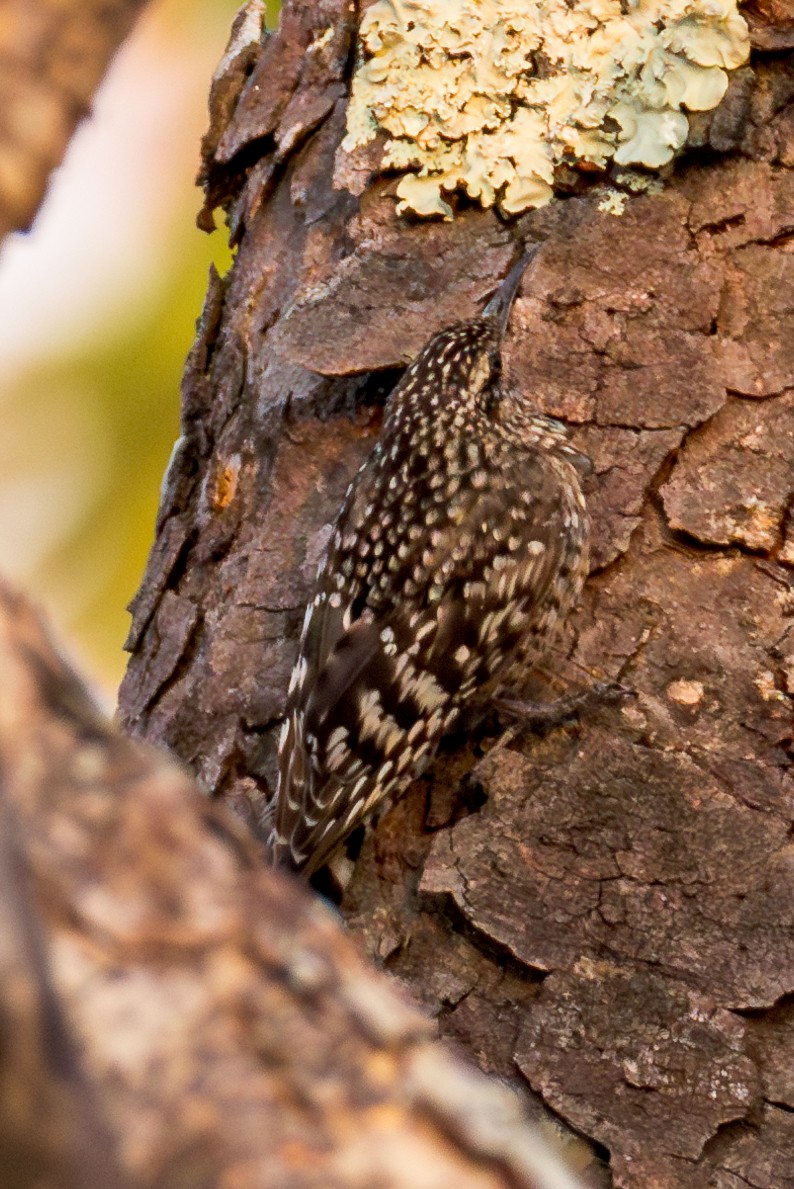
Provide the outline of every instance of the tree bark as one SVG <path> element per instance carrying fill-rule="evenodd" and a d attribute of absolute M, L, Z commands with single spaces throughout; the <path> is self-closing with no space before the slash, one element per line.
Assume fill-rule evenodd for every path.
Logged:
<path fill-rule="evenodd" d="M 99 714 L 22 599 L 0 586 L 0 926 L 0 1153 L 4 1186 L 50 1189 L 125 1189 L 132 1186 L 348 1189 L 362 1184 L 417 1189 L 454 1185 L 474 1189 L 576 1189 L 573 1178 L 527 1122 L 517 1097 L 450 1056 L 435 1040 L 435 1027 L 365 963 L 333 915 L 305 891 L 265 868 L 259 851 L 232 813 L 200 796 L 183 772 L 156 751 L 121 737 Z"/>
<path fill-rule="evenodd" d="M 279 32 L 259 47 L 243 18 L 215 86 L 204 168 L 208 207 L 224 204 L 238 255 L 227 278 L 213 276 L 183 385 L 183 430 L 166 480 L 152 556 L 135 605 L 119 713 L 126 731 L 168 747 L 194 771 L 208 794 L 232 804 L 255 833 L 274 783 L 276 734 L 304 607 L 344 488 L 376 439 L 383 393 L 434 330 L 473 314 L 524 243 L 543 241 L 528 294 L 516 302 L 508 343 L 509 367 L 544 411 L 567 420 L 595 466 L 588 496 L 595 548 L 586 596 L 553 665 L 631 684 L 637 698 L 540 737 L 499 738 L 498 723 L 449 743 L 433 769 L 367 838 L 340 907 L 351 928 L 484 1068 L 519 1082 L 539 1113 L 551 1113 L 591 1146 L 590 1183 L 637 1189 L 774 1189 L 793 1184 L 794 900 L 791 870 L 794 488 L 794 71 L 790 15 L 772 1 L 748 6 L 757 52 L 715 113 L 697 119 L 698 146 L 676 165 L 660 193 L 632 196 L 621 218 L 601 213 L 589 187 L 511 222 L 471 209 L 449 223 L 405 221 L 395 216 L 394 179 L 352 168 L 340 152 L 357 17 L 347 2 L 287 3 Z"/>
<path fill-rule="evenodd" d="M 91 101 L 114 55 L 126 37 L 146 0 L 4 0 L 0 29 L 0 240 L 10 231 L 28 229 L 43 199 L 50 175 L 61 162 L 74 130 L 90 109 Z"/>

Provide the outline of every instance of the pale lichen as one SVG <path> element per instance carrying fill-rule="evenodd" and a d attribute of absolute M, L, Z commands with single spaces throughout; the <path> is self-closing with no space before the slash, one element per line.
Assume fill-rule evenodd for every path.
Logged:
<path fill-rule="evenodd" d="M 683 706 L 694 707 L 700 704 L 704 697 L 705 691 L 702 683 L 696 680 L 680 679 L 669 684 L 666 691 L 667 696 Z"/>
<path fill-rule="evenodd" d="M 627 199 L 626 194 L 617 190 L 609 188 L 603 193 L 598 202 L 597 207 L 599 211 L 620 217 L 624 212 Z"/>
<path fill-rule="evenodd" d="M 461 189 L 484 206 L 496 204 L 508 214 L 545 204 L 554 194 L 555 168 L 563 164 L 603 170 L 611 161 L 656 169 L 670 161 L 685 143 L 688 131 L 687 111 L 708 111 L 720 102 L 728 83 L 726 72 L 745 63 L 750 49 L 747 28 L 734 0 L 379 0 L 366 11 L 360 30 L 360 60 L 354 76 L 344 148 L 348 153 L 384 134 L 384 167 L 408 171 L 397 186 L 401 209 L 450 217 L 453 210 L 442 194 Z"/>

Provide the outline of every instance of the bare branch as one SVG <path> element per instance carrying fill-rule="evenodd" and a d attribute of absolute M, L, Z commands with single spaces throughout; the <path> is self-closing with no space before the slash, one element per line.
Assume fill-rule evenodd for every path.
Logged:
<path fill-rule="evenodd" d="M 10 231 L 29 228 L 42 200 L 52 171 L 60 164 L 74 130 L 90 109 L 91 100 L 111 61 L 144 6 L 146 0 L 78 0 L 65 4 L 56 0 L 5 0 L 0 30 L 0 240 Z"/>

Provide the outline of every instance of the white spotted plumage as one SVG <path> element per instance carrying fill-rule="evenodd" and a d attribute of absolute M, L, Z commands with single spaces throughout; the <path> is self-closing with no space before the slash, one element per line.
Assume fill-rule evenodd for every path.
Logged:
<path fill-rule="evenodd" d="M 515 269 L 482 317 L 441 331 L 422 351 L 391 395 L 380 440 L 348 489 L 304 624 L 282 732 L 271 842 L 274 861 L 310 875 L 357 824 L 399 795 L 428 764 L 465 703 L 486 698 L 499 686 L 513 683 L 516 670 L 534 661 L 579 594 L 587 566 L 587 522 L 574 451 L 561 424 L 538 414 L 524 397 L 501 384 L 501 337 L 521 272 Z"/>

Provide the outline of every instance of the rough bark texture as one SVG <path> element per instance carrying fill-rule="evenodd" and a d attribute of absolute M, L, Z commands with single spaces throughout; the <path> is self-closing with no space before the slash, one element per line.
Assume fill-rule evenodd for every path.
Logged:
<path fill-rule="evenodd" d="M 127 730 L 169 747 L 195 771 L 208 793 L 231 802 L 254 828 L 273 784 L 275 736 L 305 603 L 342 492 L 376 437 L 382 391 L 434 330 L 474 313 L 525 242 L 543 241 L 529 292 L 516 303 L 509 338 L 510 365 L 545 411 L 568 420 L 596 465 L 589 494 L 594 544 L 593 569 L 583 606 L 551 666 L 630 682 L 637 699 L 541 737 L 500 737 L 494 722 L 474 737 L 450 741 L 431 772 L 367 839 L 341 907 L 351 926 L 484 1068 L 521 1081 L 528 1096 L 594 1145 L 589 1181 L 632 1189 L 778 1189 L 793 1185 L 794 901 L 790 765 L 794 653 L 792 567 L 794 563 L 794 74 L 790 14 L 770 0 L 751 6 L 756 54 L 715 114 L 694 120 L 697 145 L 656 194 L 631 197 L 621 218 L 601 213 L 587 188 L 509 224 L 490 212 L 462 211 L 452 223 L 405 222 L 394 215 L 393 180 L 352 168 L 340 147 L 357 14 L 345 0 L 287 4 L 279 33 L 253 48 L 242 21 L 214 92 L 212 125 L 205 144 L 208 207 L 225 202 L 238 254 L 228 278 L 213 277 L 183 387 L 183 433 L 167 478 L 151 560 L 136 602 L 120 714 Z"/>
<path fill-rule="evenodd" d="M 28 229 L 44 196 L 50 173 L 60 164 L 77 124 L 89 113 L 91 100 L 116 52 L 144 6 L 144 0 L 3 0 L 0 27 L 0 239 L 10 231 Z"/>
<path fill-rule="evenodd" d="M 151 749 L 123 738 L 101 718 L 25 603 L 0 586 L 0 1024 L 0 1160 L 7 1189 L 124 1189 L 129 1186 L 349 1189 L 373 1185 L 404 1189 L 575 1189 L 573 1179 L 530 1127 L 516 1096 L 449 1056 L 435 1040 L 436 1028 L 363 961 L 337 920 L 308 893 L 262 867 L 261 855 L 233 814 L 206 802 L 177 767 Z"/>

